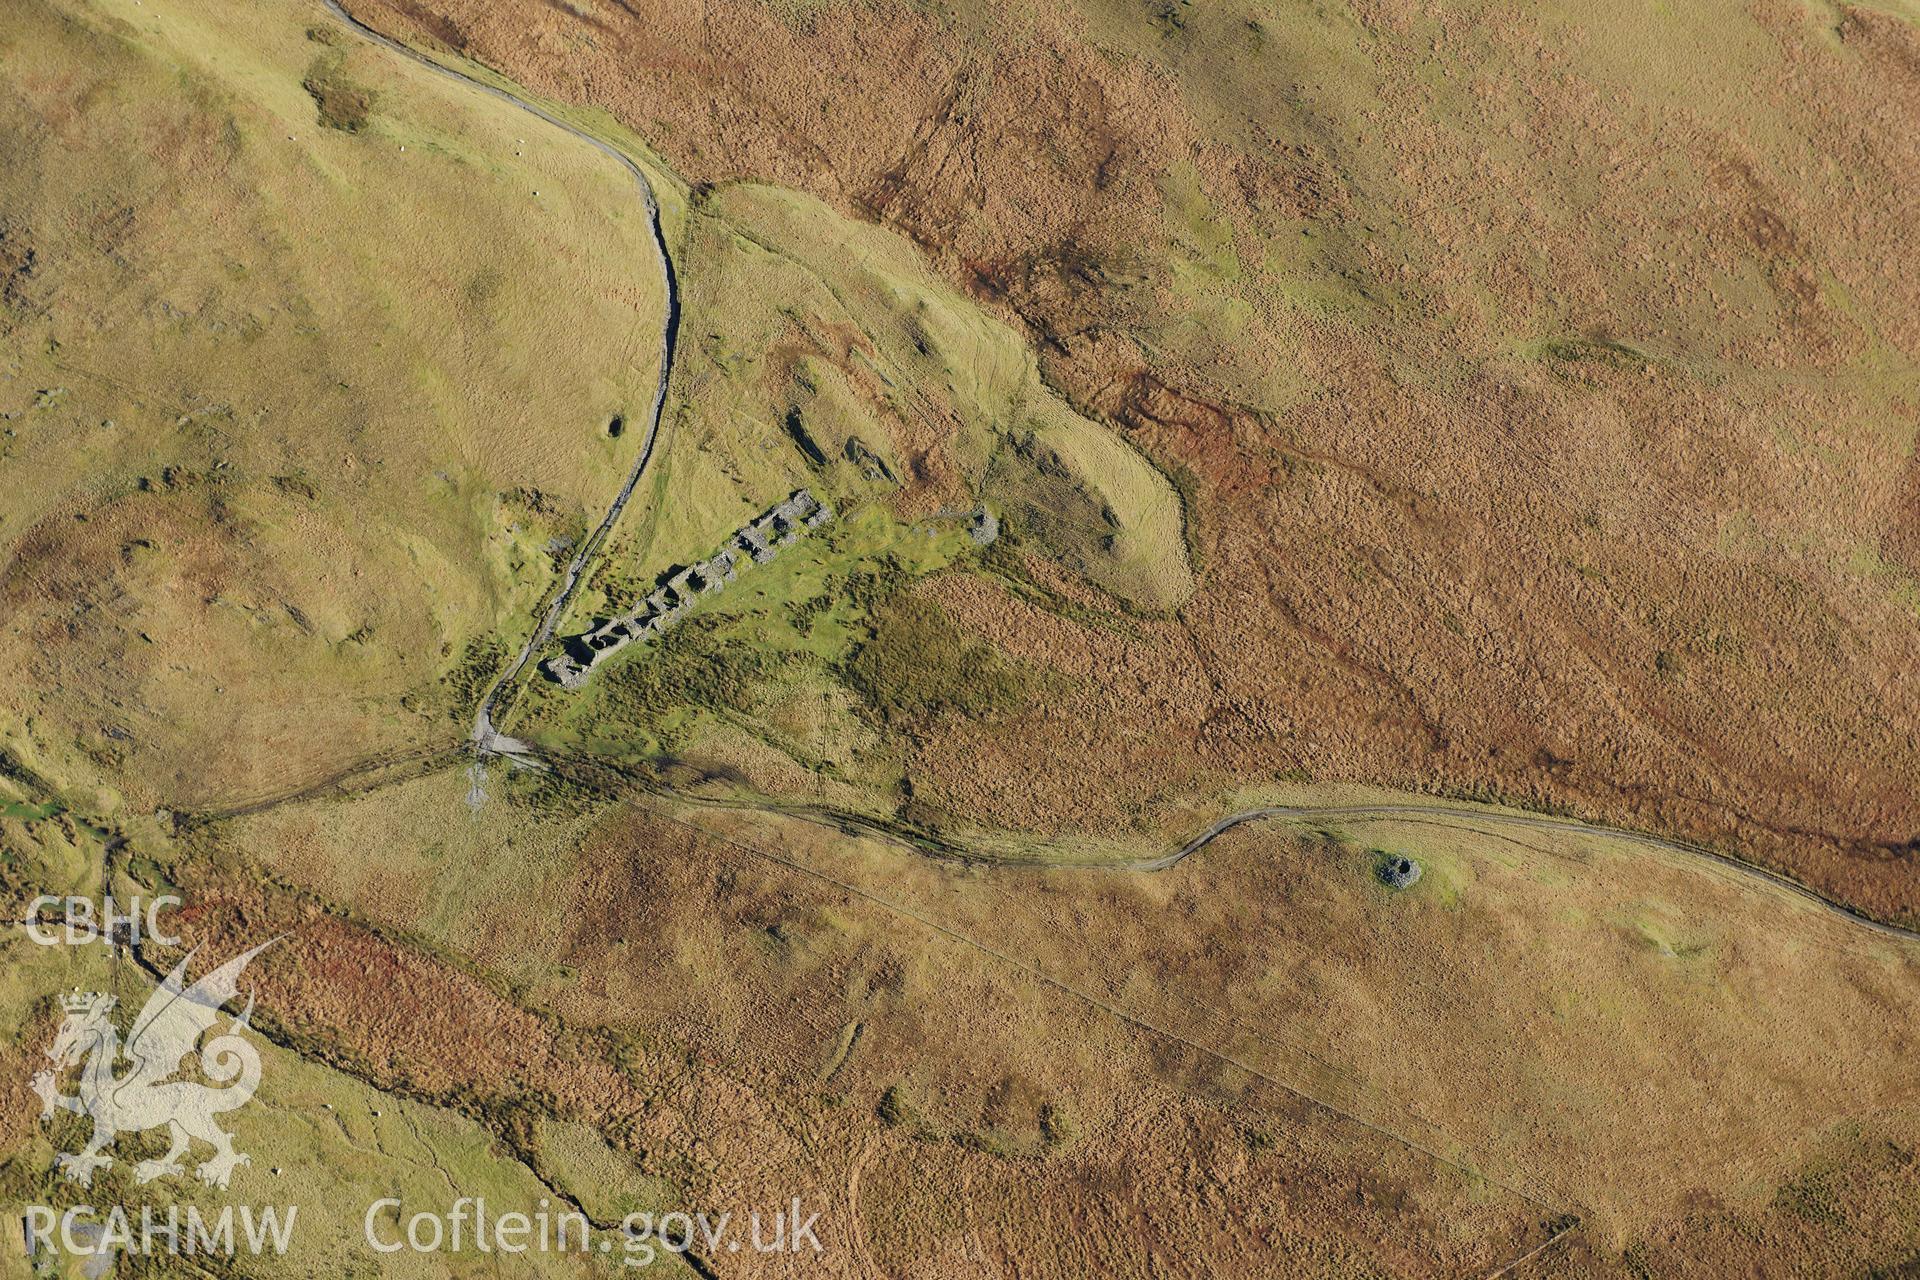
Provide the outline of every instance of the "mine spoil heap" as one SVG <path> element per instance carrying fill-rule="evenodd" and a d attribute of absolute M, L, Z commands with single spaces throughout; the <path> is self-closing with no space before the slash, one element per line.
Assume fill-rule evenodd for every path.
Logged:
<path fill-rule="evenodd" d="M 803 487 L 739 530 L 717 553 L 704 562 L 679 570 L 649 594 L 635 611 L 603 621 L 583 634 L 563 639 L 563 651 L 543 662 L 543 669 L 565 688 L 579 688 L 597 665 L 629 644 L 670 628 L 702 593 L 718 593 L 746 567 L 769 562 L 806 529 L 815 528 L 831 519 L 834 511 Z"/>

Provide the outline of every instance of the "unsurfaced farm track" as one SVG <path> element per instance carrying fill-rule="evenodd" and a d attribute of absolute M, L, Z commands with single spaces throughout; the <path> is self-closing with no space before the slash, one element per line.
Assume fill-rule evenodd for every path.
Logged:
<path fill-rule="evenodd" d="M 538 626 L 482 697 L 475 711 L 470 742 L 477 757 L 525 755 L 523 745 L 497 731 L 492 719 L 497 708 L 537 652 L 548 644 L 581 584 L 586 567 L 620 517 L 654 455 L 676 350 L 681 305 L 678 282 L 663 226 L 659 201 L 651 179 L 640 165 L 616 146 L 509 90 L 434 59 L 364 24 L 335 0 L 323 0 L 330 12 L 357 34 L 418 65 L 509 104 L 613 159 L 632 177 L 645 208 L 664 298 L 657 383 L 634 463 L 599 524 L 583 542 L 565 568 Z"/>

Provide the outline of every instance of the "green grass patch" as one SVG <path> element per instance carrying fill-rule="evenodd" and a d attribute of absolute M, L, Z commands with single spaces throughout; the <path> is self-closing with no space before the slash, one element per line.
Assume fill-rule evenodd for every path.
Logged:
<path fill-rule="evenodd" d="M 346 133 L 357 133 L 366 126 L 371 116 L 376 96 L 373 91 L 347 77 L 340 66 L 343 60 L 338 54 L 316 59 L 302 86 L 314 100 L 320 125 Z"/>
<path fill-rule="evenodd" d="M 990 646 L 963 638 L 943 610 L 935 602 L 903 594 L 887 600 L 875 614 L 873 637 L 855 652 L 844 668 L 850 682 L 886 726 L 911 729 L 934 719 L 954 715 L 977 720 L 990 720 L 1010 713 L 1023 703 L 1032 689 L 1032 679 Z"/>
<path fill-rule="evenodd" d="M 530 687 L 524 699 L 525 721 L 515 730 L 537 740 L 581 744 L 630 759 L 674 754 L 719 724 L 745 730 L 812 768 L 822 762 L 767 719 L 767 708 L 801 692 L 827 696 L 844 687 L 843 666 L 873 635 L 876 612 L 908 583 L 972 555 L 972 546 L 958 521 L 915 526 L 898 522 L 879 504 L 865 504 L 785 548 L 770 564 L 746 566 L 724 591 L 699 599 L 685 618 L 658 638 L 637 643 L 602 667 L 582 691 L 568 692 L 544 681 Z M 629 571 L 633 580 L 609 608 L 628 608 L 649 587 L 652 576 Z"/>

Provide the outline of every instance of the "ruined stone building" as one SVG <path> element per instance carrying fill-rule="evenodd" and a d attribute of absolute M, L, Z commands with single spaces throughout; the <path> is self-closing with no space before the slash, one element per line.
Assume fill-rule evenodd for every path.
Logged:
<path fill-rule="evenodd" d="M 721 592 L 744 568 L 768 562 L 806 531 L 831 520 L 834 511 L 803 487 L 736 532 L 731 540 L 706 561 L 679 570 L 650 592 L 635 611 L 603 621 L 585 633 L 562 640 L 562 651 L 542 662 L 542 669 L 566 688 L 579 688 L 597 665 L 628 645 L 671 627 L 700 595 Z"/>

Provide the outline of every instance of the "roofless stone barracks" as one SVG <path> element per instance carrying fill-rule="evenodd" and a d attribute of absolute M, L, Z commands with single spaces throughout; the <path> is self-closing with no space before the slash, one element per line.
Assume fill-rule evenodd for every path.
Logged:
<path fill-rule="evenodd" d="M 736 577 L 742 567 L 770 562 L 781 548 L 795 541 L 804 530 L 819 526 L 833 517 L 832 508 L 816 499 L 807 488 L 802 488 L 738 531 L 730 541 L 706 561 L 678 571 L 649 594 L 635 611 L 603 621 L 586 633 L 564 638 L 562 652 L 546 660 L 541 666 L 554 679 L 567 688 L 579 688 L 600 663 L 629 644 L 670 628 L 702 593 L 717 593 Z"/>

